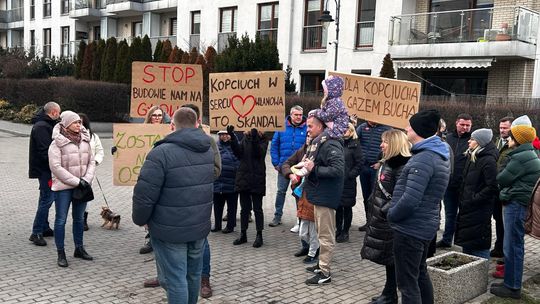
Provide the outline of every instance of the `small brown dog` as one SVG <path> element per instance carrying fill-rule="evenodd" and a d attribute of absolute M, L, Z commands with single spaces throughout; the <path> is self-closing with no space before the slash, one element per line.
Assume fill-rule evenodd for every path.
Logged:
<path fill-rule="evenodd" d="M 102 219 L 103 218 L 104 222 L 101 226 L 101 227 L 105 227 L 111 230 L 114 226 L 118 230 L 121 218 L 120 215 L 115 213 L 112 211 L 107 207 L 103 206 L 102 208 L 101 215 Z"/>

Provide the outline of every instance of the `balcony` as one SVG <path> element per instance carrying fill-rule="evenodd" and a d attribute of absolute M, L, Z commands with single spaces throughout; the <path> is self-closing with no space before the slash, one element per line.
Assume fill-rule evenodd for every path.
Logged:
<path fill-rule="evenodd" d="M 229 41 L 229 37 L 233 37 L 236 36 L 236 32 L 225 32 L 223 33 L 218 33 L 218 53 L 222 52 L 224 50 L 228 47 Z"/>
<path fill-rule="evenodd" d="M 119 17 L 126 17 L 130 16 L 139 15 L 144 12 L 143 4 L 144 0 L 106 0 L 105 12 L 109 14 L 113 14 Z"/>
<path fill-rule="evenodd" d="M 9 10 L 0 10 L 0 29 L 10 29 L 23 28 L 24 9 L 22 7 L 18 8 Z"/>
<path fill-rule="evenodd" d="M 534 59 L 540 21 L 538 13 L 523 7 L 500 7 L 425 13 L 396 16 L 391 18 L 389 36 L 390 52 L 396 59 L 419 58 L 458 58 L 462 57 L 475 58 L 497 57 Z"/>
<path fill-rule="evenodd" d="M 324 30 L 322 25 L 315 25 L 311 26 L 304 26 L 303 33 L 303 43 L 302 48 L 304 51 L 317 50 L 326 50 L 327 32 L 328 31 Z"/>
<path fill-rule="evenodd" d="M 189 46 L 189 50 L 191 50 L 194 48 L 196 48 L 198 51 L 200 48 L 200 34 L 192 34 L 190 35 Z"/>
<path fill-rule="evenodd" d="M 71 18 L 77 19 L 81 21 L 96 21 L 100 19 L 101 15 L 101 9 L 103 8 L 101 0 L 75 0 L 69 14 Z"/>

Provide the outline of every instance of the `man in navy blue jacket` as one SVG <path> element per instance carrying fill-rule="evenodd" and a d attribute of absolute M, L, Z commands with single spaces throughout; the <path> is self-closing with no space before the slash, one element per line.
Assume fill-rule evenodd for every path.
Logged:
<path fill-rule="evenodd" d="M 271 143 L 271 155 L 272 163 L 277 172 L 277 190 L 275 204 L 275 211 L 273 221 L 268 225 L 271 227 L 275 227 L 281 224 L 281 220 L 287 189 L 289 185 L 289 180 L 284 177 L 281 173 L 281 165 L 306 142 L 307 130 L 306 119 L 303 115 L 303 108 L 297 105 L 291 108 L 290 115 L 286 117 L 285 131 L 275 132 Z M 294 232 L 298 232 L 297 224 L 291 231 Z"/>
<path fill-rule="evenodd" d="M 394 231 L 394 252 L 397 283 L 402 296 L 402 303 L 433 303 L 433 287 L 427 271 L 426 260 L 430 241 L 435 237 L 439 222 L 439 206 L 447 187 L 450 175 L 450 156 L 448 146 L 436 135 L 440 118 L 439 112 L 435 110 L 420 111 L 409 119 L 410 126 L 406 128 L 409 141 L 413 144 L 411 151 L 413 155 L 403 169 L 394 189 L 387 216 L 388 221 Z"/>

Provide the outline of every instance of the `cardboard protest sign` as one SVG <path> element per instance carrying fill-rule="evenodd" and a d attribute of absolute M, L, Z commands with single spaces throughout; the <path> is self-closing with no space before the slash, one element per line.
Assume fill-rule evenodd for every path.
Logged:
<path fill-rule="evenodd" d="M 329 75 L 338 75 L 344 79 L 344 89 L 342 98 L 345 105 L 348 109 L 350 115 L 355 114 L 360 118 L 382 124 L 404 129 L 409 125 L 408 121 L 411 116 L 418 112 L 421 88 L 420 83 L 408 81 L 404 81 L 370 76 L 330 72 Z"/>
<path fill-rule="evenodd" d="M 254 127 L 260 131 L 273 131 L 284 130 L 285 122 L 285 102 L 284 71 L 264 71 L 259 72 L 215 73 L 210 74 L 209 87 L 209 94 L 210 126 L 212 130 L 223 130 L 229 125 L 233 125 L 235 130 L 242 131 L 250 130 Z"/>
<path fill-rule="evenodd" d="M 170 125 L 166 124 L 113 124 L 113 139 L 114 145 L 117 149 L 114 155 L 113 164 L 113 184 L 117 186 L 134 186 L 137 181 L 140 171 L 148 153 L 156 142 L 162 139 L 171 132 Z"/>
<path fill-rule="evenodd" d="M 202 113 L 202 103 L 203 77 L 201 65 L 193 65 L 151 62 L 132 62 L 132 69 L 131 102 L 130 113 L 131 117 L 145 117 L 148 109 L 157 104 L 172 117 L 174 112 L 180 107 L 185 104 L 191 103 L 197 105 Z"/>

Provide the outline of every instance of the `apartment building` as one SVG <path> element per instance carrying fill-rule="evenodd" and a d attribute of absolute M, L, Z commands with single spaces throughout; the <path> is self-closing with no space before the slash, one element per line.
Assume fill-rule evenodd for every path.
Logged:
<path fill-rule="evenodd" d="M 540 53 L 537 42 L 538 38 L 540 1 L 533 0 L 282 0 L 29 0 L 0 0 L 0 47 L 23 46 L 45 56 L 74 54 L 79 41 L 113 37 L 131 42 L 134 37 L 148 35 L 154 44 L 159 39 L 168 39 L 186 51 L 194 46 L 202 50 L 211 45 L 219 51 L 226 47 L 228 36 L 248 34 L 252 38 L 258 33 L 262 37 L 276 41 L 281 62 L 292 67 L 298 90 L 307 94 L 321 92 L 320 83 L 328 71 L 336 70 L 341 72 L 378 75 L 385 53 L 392 53 L 398 78 L 422 82 L 424 95 L 453 95 L 466 94 L 504 97 L 540 97 Z M 339 19 L 339 37 L 336 57 L 336 21 L 325 27 L 319 20 L 324 10 L 328 10 L 333 19 Z"/>

